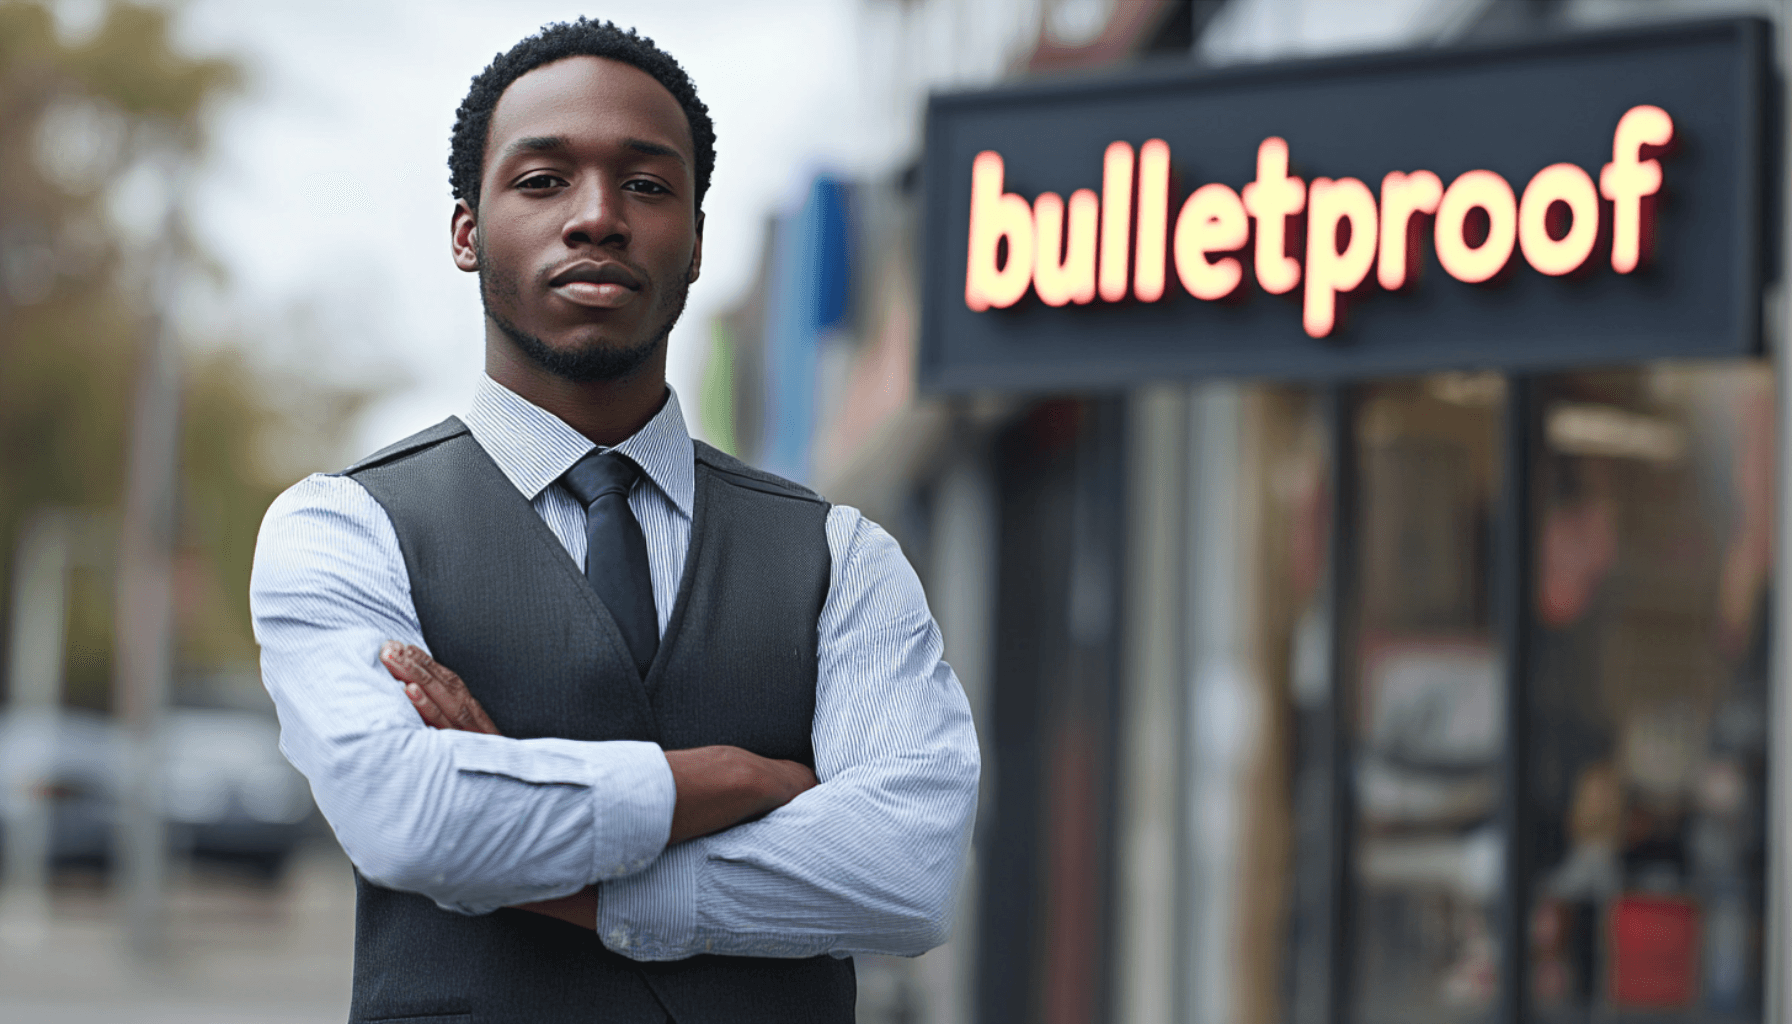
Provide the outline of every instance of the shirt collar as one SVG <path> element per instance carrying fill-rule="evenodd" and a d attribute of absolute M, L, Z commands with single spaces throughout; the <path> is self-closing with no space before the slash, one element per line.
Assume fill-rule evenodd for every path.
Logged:
<path fill-rule="evenodd" d="M 531 502 L 596 445 L 553 414 L 532 404 L 489 377 L 482 375 L 464 423 L 514 486 Z M 675 391 L 668 387 L 668 398 L 658 413 L 642 428 L 614 448 L 631 459 L 686 517 L 692 516 L 694 488 L 694 450 Z"/>

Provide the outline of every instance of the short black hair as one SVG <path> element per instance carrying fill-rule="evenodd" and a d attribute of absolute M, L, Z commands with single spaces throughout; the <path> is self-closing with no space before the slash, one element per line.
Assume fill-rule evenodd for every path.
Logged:
<path fill-rule="evenodd" d="M 685 113 L 694 144 L 695 211 L 700 215 L 714 165 L 714 129 L 706 106 L 698 97 L 694 86 L 678 62 L 632 28 L 625 32 L 609 21 L 591 21 L 581 16 L 576 21 L 551 23 L 498 56 L 473 79 L 468 93 L 457 110 L 448 161 L 452 196 L 478 210 L 482 170 L 491 116 L 503 92 L 522 75 L 547 64 L 572 56 L 594 56 L 631 65 L 653 77 L 673 95 Z"/>

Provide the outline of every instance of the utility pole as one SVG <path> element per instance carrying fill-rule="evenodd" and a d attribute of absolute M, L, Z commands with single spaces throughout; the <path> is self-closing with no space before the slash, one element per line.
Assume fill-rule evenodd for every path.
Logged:
<path fill-rule="evenodd" d="M 178 337 L 172 309 L 179 283 L 180 205 L 184 176 L 170 171 L 172 189 L 154 269 L 151 316 L 147 327 L 129 440 L 126 492 L 119 537 L 114 685 L 116 709 L 126 734 L 126 762 L 116 846 L 130 950 L 142 962 L 161 959 L 167 844 L 163 810 L 163 716 L 170 688 L 173 618 L 170 579 L 177 499 L 180 383 Z"/>

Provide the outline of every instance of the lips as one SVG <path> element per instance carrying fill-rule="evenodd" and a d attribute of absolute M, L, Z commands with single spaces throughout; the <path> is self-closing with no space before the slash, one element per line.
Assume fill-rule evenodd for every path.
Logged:
<path fill-rule="evenodd" d="M 640 277 L 619 263 L 582 260 L 565 267 L 548 281 L 549 288 L 567 300 L 578 305 L 596 308 L 617 308 L 633 300 L 642 287 Z"/>

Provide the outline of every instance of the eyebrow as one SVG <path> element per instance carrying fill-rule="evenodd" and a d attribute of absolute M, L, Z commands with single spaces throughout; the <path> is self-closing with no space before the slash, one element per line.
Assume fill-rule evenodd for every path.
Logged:
<path fill-rule="evenodd" d="M 636 138 L 628 138 L 623 141 L 624 146 L 636 152 L 651 156 L 670 157 L 678 160 L 681 164 L 685 162 L 683 155 L 673 147 Z"/>
<path fill-rule="evenodd" d="M 536 153 L 560 151 L 570 148 L 571 142 L 566 136 L 557 135 L 553 136 L 534 136 L 519 138 L 505 147 L 501 158 L 507 158 L 523 152 Z M 632 137 L 623 140 L 622 145 L 628 149 L 645 155 L 677 159 L 682 164 L 686 162 L 682 153 L 672 147 L 642 139 Z"/>
<path fill-rule="evenodd" d="M 502 155 L 506 158 L 522 152 L 549 152 L 570 148 L 570 140 L 564 136 L 533 136 L 518 139 L 507 146 Z"/>

